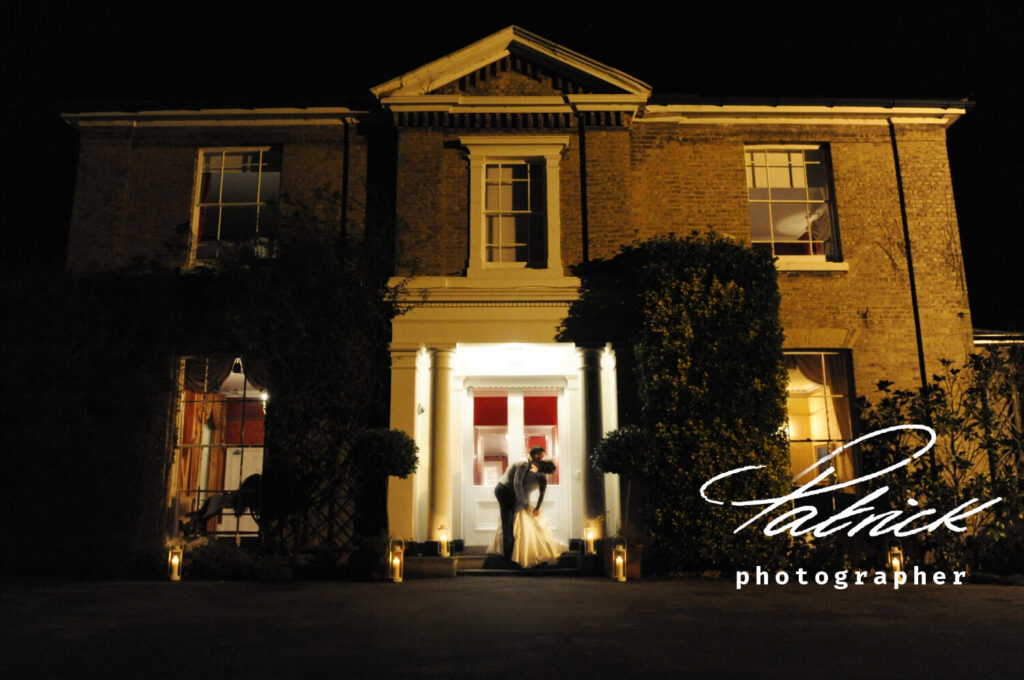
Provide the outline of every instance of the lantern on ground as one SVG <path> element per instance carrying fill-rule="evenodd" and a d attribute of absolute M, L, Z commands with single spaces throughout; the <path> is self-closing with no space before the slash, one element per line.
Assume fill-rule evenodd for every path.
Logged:
<path fill-rule="evenodd" d="M 887 562 L 887 566 L 894 575 L 898 572 L 904 570 L 905 561 L 900 542 L 893 542 L 889 548 Z"/>
<path fill-rule="evenodd" d="M 450 556 L 450 542 L 447 530 L 444 526 L 439 528 L 438 539 L 438 545 L 439 555 L 442 557 L 446 557 Z"/>
<path fill-rule="evenodd" d="M 612 557 L 612 577 L 619 582 L 626 582 L 627 547 L 625 540 L 621 538 L 617 538 L 614 545 Z"/>
<path fill-rule="evenodd" d="M 181 570 L 183 558 L 183 548 L 180 546 L 171 547 L 168 552 L 168 574 L 171 581 L 181 581 Z"/>
<path fill-rule="evenodd" d="M 392 540 L 389 545 L 388 555 L 387 553 L 389 578 L 392 582 L 401 583 L 403 579 L 404 569 L 404 556 L 405 546 L 404 541 L 398 540 Z"/>

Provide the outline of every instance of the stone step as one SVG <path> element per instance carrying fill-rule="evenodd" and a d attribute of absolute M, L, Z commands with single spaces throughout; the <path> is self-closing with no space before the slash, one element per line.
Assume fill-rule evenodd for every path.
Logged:
<path fill-rule="evenodd" d="M 405 558 L 404 579 L 429 578 L 453 578 L 457 575 L 456 570 L 457 557 L 433 557 L 409 556 Z"/>
<path fill-rule="evenodd" d="M 509 570 L 499 557 L 480 554 L 467 555 L 463 552 L 458 555 L 457 571 L 458 575 L 527 575 L 531 576 L 540 575 L 569 575 L 583 573 L 584 569 L 580 569 L 582 556 L 575 552 L 566 552 L 561 555 L 556 563 L 526 569 L 514 568 Z"/>

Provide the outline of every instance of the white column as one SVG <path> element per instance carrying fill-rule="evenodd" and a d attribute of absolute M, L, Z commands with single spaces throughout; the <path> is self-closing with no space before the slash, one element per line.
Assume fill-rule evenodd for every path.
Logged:
<path fill-rule="evenodd" d="M 612 348 L 609 343 L 601 353 L 602 363 L 601 367 L 602 381 L 602 436 L 618 428 L 617 404 L 616 358 Z M 604 478 L 604 487 L 606 511 L 606 530 L 611 534 L 618 533 L 621 529 L 622 516 L 620 490 L 620 479 L 618 474 L 605 473 Z"/>
<path fill-rule="evenodd" d="M 440 527 L 445 527 L 450 538 L 452 529 L 452 481 L 451 476 L 453 404 L 452 393 L 452 374 L 453 348 L 437 348 L 433 350 L 432 373 L 433 381 L 432 390 L 432 430 L 431 467 L 427 534 L 430 540 L 437 540 Z"/>
<path fill-rule="evenodd" d="M 391 347 L 391 393 L 390 428 L 404 431 L 411 437 L 416 438 L 416 420 L 417 412 L 416 389 L 416 375 L 417 349 L 408 347 Z M 408 540 L 414 538 L 414 477 L 425 473 L 427 469 L 422 460 L 418 466 L 418 472 L 404 480 L 396 477 L 388 477 L 388 509 L 389 533 L 394 537 Z"/>

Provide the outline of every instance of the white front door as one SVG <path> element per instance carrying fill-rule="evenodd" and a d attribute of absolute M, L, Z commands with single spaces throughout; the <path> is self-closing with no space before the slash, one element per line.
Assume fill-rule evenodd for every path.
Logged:
<path fill-rule="evenodd" d="M 539 389 L 515 388 L 475 388 L 466 390 L 466 397 L 463 442 L 464 515 L 463 532 L 466 545 L 489 546 L 500 523 L 498 504 L 493 489 L 509 465 L 525 457 L 533 446 L 542 446 L 547 452 L 545 458 L 554 462 L 558 469 L 550 477 L 541 509 L 556 537 L 568 543 L 570 502 L 570 456 L 563 455 L 566 414 L 565 390 L 561 388 Z"/>

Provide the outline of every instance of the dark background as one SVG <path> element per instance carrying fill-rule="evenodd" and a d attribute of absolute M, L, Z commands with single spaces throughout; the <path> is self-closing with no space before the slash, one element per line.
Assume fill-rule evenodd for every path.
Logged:
<path fill-rule="evenodd" d="M 854 8 L 784 3 L 757 9 L 724 3 L 698 11 L 682 2 L 660 7 L 645 3 L 622 3 L 612 13 L 595 10 L 587 3 L 519 5 L 502 14 L 489 4 L 420 3 L 411 8 L 378 2 L 358 5 L 281 3 L 266 7 L 168 3 L 127 6 L 104 4 L 69 10 L 46 5 L 31 11 L 8 7 L 0 18 L 0 67 L 3 78 L 2 126 L 4 149 L 3 254 L 7 271 L 60 269 L 64 262 L 68 219 L 74 183 L 76 136 L 58 116 L 61 111 L 128 110 L 157 106 L 307 106 L 348 103 L 368 96 L 369 88 L 459 48 L 513 23 L 648 82 L 657 96 L 830 98 L 969 100 L 975 105 L 949 132 L 949 153 L 975 327 L 1024 330 L 1024 302 L 1019 292 L 1021 258 L 1017 251 L 1024 128 L 1020 123 L 1022 62 L 1021 9 L 997 10 L 986 4 L 859 4 Z"/>

